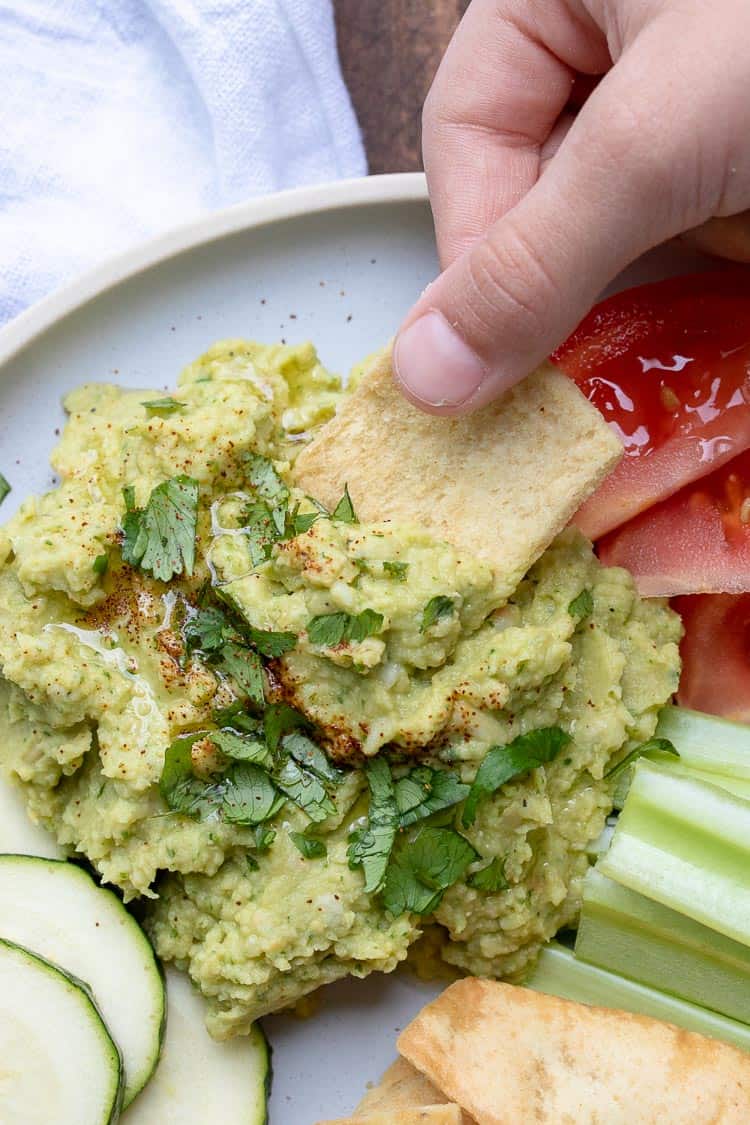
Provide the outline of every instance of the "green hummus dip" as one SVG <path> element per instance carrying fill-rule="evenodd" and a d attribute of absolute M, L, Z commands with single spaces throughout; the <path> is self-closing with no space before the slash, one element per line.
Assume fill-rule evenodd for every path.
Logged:
<path fill-rule="evenodd" d="M 653 734 L 658 711 L 678 686 L 680 621 L 663 603 L 641 601 L 627 572 L 602 568 L 587 542 L 573 529 L 562 534 L 507 600 L 490 568 L 412 525 L 360 525 L 347 495 L 328 513 L 290 484 L 294 453 L 332 413 L 343 391 L 311 349 L 230 342 L 218 345 L 183 373 L 174 396 L 88 384 L 68 396 L 69 421 L 52 462 L 62 481 L 51 493 L 27 501 L 0 534 L 0 767 L 22 786 L 30 813 L 72 854 L 82 854 L 129 899 L 143 898 L 148 929 L 160 956 L 187 969 L 208 1000 L 208 1027 L 219 1039 L 247 1031 L 254 1018 L 292 1004 L 327 981 L 394 969 L 427 928 L 443 961 L 475 974 L 518 978 L 548 939 L 576 918 L 589 843 L 599 835 L 612 805 L 611 767 Z"/>

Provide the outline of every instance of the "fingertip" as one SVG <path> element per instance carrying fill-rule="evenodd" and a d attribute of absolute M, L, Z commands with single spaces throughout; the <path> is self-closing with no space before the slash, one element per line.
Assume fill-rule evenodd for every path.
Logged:
<path fill-rule="evenodd" d="M 404 396 L 414 405 L 426 412 L 443 416 L 458 416 L 472 412 L 502 396 L 522 378 L 523 374 L 485 363 L 438 309 L 430 309 L 414 320 L 408 321 L 396 338 L 393 353 L 394 376 Z"/>

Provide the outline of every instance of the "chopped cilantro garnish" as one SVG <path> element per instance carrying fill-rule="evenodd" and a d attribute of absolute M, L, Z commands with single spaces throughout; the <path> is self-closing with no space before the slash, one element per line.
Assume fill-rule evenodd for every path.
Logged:
<path fill-rule="evenodd" d="M 312 644 L 331 647 L 341 643 L 344 639 L 349 619 L 349 614 L 341 612 L 315 616 L 308 622 L 307 627 L 308 638 Z"/>
<path fill-rule="evenodd" d="M 444 891 L 461 879 L 469 865 L 479 858 L 477 852 L 465 838 L 451 828 L 423 827 L 414 838 L 400 841 L 386 872 L 382 903 L 393 916 L 408 912 L 425 915 L 434 912 L 442 899 Z"/>
<path fill-rule="evenodd" d="M 365 891 L 374 892 L 382 888 L 389 859 L 396 835 L 399 819 L 393 782 L 388 762 L 383 758 L 375 758 L 366 764 L 365 771 L 370 791 L 370 803 L 367 823 L 352 833 L 348 849 L 348 857 L 350 868 L 362 866 L 365 879 Z"/>
<path fill-rule="evenodd" d="M 99 576 L 103 576 L 107 571 L 109 563 L 109 558 L 108 554 L 104 553 L 96 556 L 92 564 L 92 570 Z"/>
<path fill-rule="evenodd" d="M 192 747 L 195 742 L 204 737 L 206 733 L 199 733 L 180 738 L 173 742 L 166 751 L 160 782 L 160 792 L 169 808 L 190 817 L 203 820 L 212 815 L 218 815 L 223 799 L 223 781 L 208 782 L 195 776 L 192 767 Z"/>
<path fill-rule="evenodd" d="M 197 481 L 184 475 L 162 482 L 153 489 L 145 508 L 136 508 L 133 486 L 123 489 L 126 507 L 122 525 L 122 555 L 126 563 L 151 573 L 157 579 L 168 582 L 172 577 L 185 573 L 192 574 L 195 560 L 195 543 L 199 487 Z"/>
<path fill-rule="evenodd" d="M 11 491 L 11 486 L 2 473 L 0 473 L 0 505 L 3 502 Z"/>
<path fill-rule="evenodd" d="M 496 857 L 483 867 L 469 876 L 467 880 L 468 884 L 476 889 L 492 893 L 505 890 L 510 886 L 505 873 L 505 859 L 501 857 Z"/>
<path fill-rule="evenodd" d="M 308 637 L 311 643 L 326 647 L 333 647 L 345 641 L 361 642 L 369 636 L 377 633 L 381 630 L 384 619 L 383 615 L 371 609 L 366 608 L 356 615 L 341 613 L 324 614 L 314 617 L 308 622 L 307 629 Z"/>
<path fill-rule="evenodd" d="M 407 578 L 409 563 L 398 561 L 387 560 L 382 563 L 384 573 L 391 575 L 397 582 L 405 582 Z"/>
<path fill-rule="evenodd" d="M 423 633 L 433 626 L 440 618 L 454 613 L 456 608 L 455 599 L 444 595 L 436 595 L 428 601 L 423 610 L 420 632 Z"/>
<path fill-rule="evenodd" d="M 332 766 L 326 755 L 316 743 L 300 730 L 294 730 L 283 737 L 281 744 L 284 751 L 289 754 L 301 765 L 307 769 L 311 770 L 323 781 L 337 786 L 341 781 L 343 776 L 341 771 Z"/>
<path fill-rule="evenodd" d="M 255 848 L 257 852 L 262 853 L 268 850 L 276 838 L 276 831 L 262 824 L 254 827 Z"/>
<path fill-rule="evenodd" d="M 679 753 L 671 741 L 664 738 L 652 738 L 631 750 L 628 754 L 604 774 L 604 778 L 611 779 L 616 778 L 641 757 L 654 753 L 665 753 L 679 758 Z"/>
<path fill-rule="evenodd" d="M 261 732 L 260 736 L 250 733 L 239 733 L 235 731 L 225 729 L 211 733 L 210 740 L 223 754 L 234 760 L 250 761 L 262 763 L 269 757 L 268 747 Z"/>
<path fill-rule="evenodd" d="M 283 735 L 300 728 L 307 728 L 309 724 L 303 714 L 285 703 L 267 704 L 264 714 L 264 726 L 266 742 L 271 752 L 275 753 Z"/>
<path fill-rule="evenodd" d="M 289 496 L 289 490 L 270 460 L 257 453 L 249 452 L 244 455 L 244 460 L 247 472 L 248 482 L 257 494 L 265 500 L 271 501 L 276 505 L 286 503 Z"/>
<path fill-rule="evenodd" d="M 395 796 L 400 826 L 405 827 L 445 809 L 453 807 L 465 799 L 469 792 L 470 787 L 460 782 L 454 771 L 446 769 L 435 770 L 429 767 L 417 767 L 395 783 Z"/>
<path fill-rule="evenodd" d="M 335 521 L 350 524 L 358 523 L 352 500 L 348 490 L 348 485 L 345 483 L 343 495 L 332 512 L 330 518 Z"/>
<path fill-rule="evenodd" d="M 158 414 L 171 414 L 184 408 L 186 404 L 175 399 L 170 396 L 157 399 L 149 400 L 142 402 L 142 404 L 148 413 Z"/>
<path fill-rule="evenodd" d="M 270 658 L 278 658 L 294 648 L 297 642 L 297 637 L 295 633 L 282 631 L 278 632 L 267 630 L 258 629 L 252 626 L 244 626 L 243 632 L 253 647 L 263 655 Z"/>
<path fill-rule="evenodd" d="M 259 824 L 273 817 L 284 803 L 284 798 L 275 787 L 268 773 L 256 763 L 243 761 L 235 764 L 223 778 L 224 791 L 222 805 L 223 816 L 226 821 L 240 825 L 248 825 Z"/>
<path fill-rule="evenodd" d="M 262 707 L 264 702 L 263 678 L 261 661 L 258 653 L 241 644 L 231 642 L 224 645 L 220 652 L 218 663 L 219 668 L 234 679 L 241 692 L 257 705 Z"/>
<path fill-rule="evenodd" d="M 198 609 L 185 623 L 182 631 L 188 655 L 196 650 L 208 654 L 217 652 L 226 644 L 237 636 L 236 632 L 230 623 L 225 612 L 219 608 L 211 606 L 206 606 Z"/>
<path fill-rule="evenodd" d="M 554 759 L 561 750 L 571 742 L 571 736 L 557 726 L 534 730 L 519 736 L 506 746 L 498 746 L 489 750 L 480 765 L 463 809 L 462 822 L 465 827 L 474 823 L 478 801 L 492 794 L 503 785 L 514 778 Z"/>
<path fill-rule="evenodd" d="M 589 589 L 583 589 L 570 603 L 568 607 L 568 612 L 570 616 L 578 620 L 582 620 L 590 616 L 593 609 L 593 595 Z"/>
<path fill-rule="evenodd" d="M 324 841 L 316 838 L 310 837 L 302 833 L 294 831 L 289 831 L 289 837 L 292 842 L 297 848 L 305 859 L 321 858 L 327 855 L 327 848 Z"/>
<path fill-rule="evenodd" d="M 321 518 L 320 513 L 316 512 L 308 513 L 301 513 L 296 509 L 289 515 L 289 521 L 291 534 L 290 538 L 304 533 L 312 527 L 315 522 Z"/>
<path fill-rule="evenodd" d="M 288 758 L 274 774 L 274 781 L 279 788 L 315 822 L 323 821 L 335 811 L 335 807 L 328 795 L 322 782 L 312 771 L 304 769 L 292 758 Z"/>

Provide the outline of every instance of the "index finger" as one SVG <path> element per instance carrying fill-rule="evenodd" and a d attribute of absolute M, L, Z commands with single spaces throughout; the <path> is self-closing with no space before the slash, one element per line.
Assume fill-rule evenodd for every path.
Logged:
<path fill-rule="evenodd" d="M 446 268 L 525 195 L 539 177 L 541 148 L 568 100 L 576 71 L 600 72 L 611 62 L 600 32 L 562 0 L 535 6 L 519 0 L 473 0 L 446 52 L 425 105 L 423 120 L 423 152 L 434 216 L 441 266 Z"/>

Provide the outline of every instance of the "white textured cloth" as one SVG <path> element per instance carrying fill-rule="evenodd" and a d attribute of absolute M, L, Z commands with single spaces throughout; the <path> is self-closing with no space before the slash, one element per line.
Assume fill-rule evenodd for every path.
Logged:
<path fill-rule="evenodd" d="M 212 209 L 286 187 L 364 174 L 367 168 L 358 128 L 339 68 L 331 0 L 0 0 L 0 324 L 71 276 L 139 240 Z"/>

